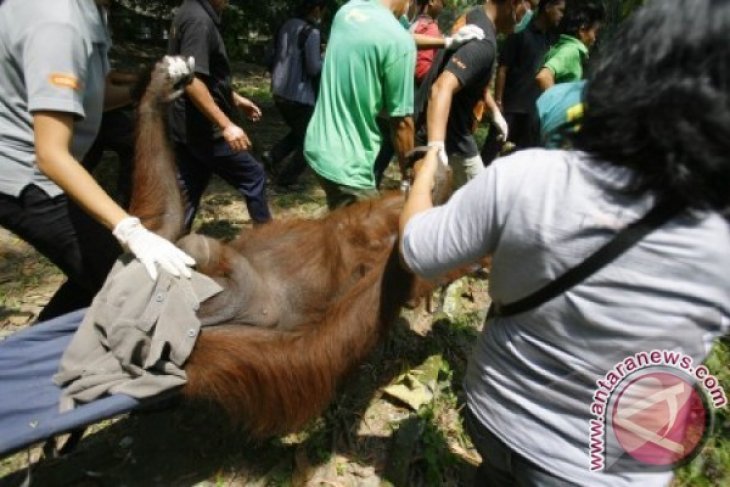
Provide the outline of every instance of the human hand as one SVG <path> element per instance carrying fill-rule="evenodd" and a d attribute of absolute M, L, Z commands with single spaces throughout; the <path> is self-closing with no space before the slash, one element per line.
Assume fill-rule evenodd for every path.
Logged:
<path fill-rule="evenodd" d="M 506 120 L 498 109 L 492 112 L 492 118 L 494 125 L 500 133 L 498 136 L 498 140 L 505 142 L 508 140 L 509 128 Z"/>
<path fill-rule="evenodd" d="M 435 178 L 439 163 L 441 163 L 439 154 L 440 150 L 438 146 L 430 146 L 424 157 L 414 165 L 414 181 L 412 187 L 417 188 L 425 186 L 428 191 L 432 190 L 435 184 Z"/>
<path fill-rule="evenodd" d="M 471 24 L 467 24 L 460 29 L 452 36 L 448 36 L 444 38 L 445 43 L 444 44 L 445 49 L 450 50 L 456 49 L 467 42 L 477 39 L 478 40 L 484 39 L 485 36 L 483 30 L 478 26 Z"/>
<path fill-rule="evenodd" d="M 448 166 L 448 156 L 445 149 L 445 142 L 441 141 L 432 141 L 427 143 L 427 147 L 436 149 L 437 158 L 444 166 Z"/>
<path fill-rule="evenodd" d="M 262 111 L 253 101 L 238 94 L 234 92 L 234 103 L 237 108 L 243 111 L 246 115 L 251 121 L 256 122 L 260 120 L 262 116 Z"/>
<path fill-rule="evenodd" d="M 112 232 L 119 242 L 130 250 L 144 266 L 153 281 L 158 278 L 157 263 L 165 270 L 174 276 L 183 276 L 189 279 L 192 275 L 189 266 L 195 265 L 195 260 L 169 241 L 149 231 L 143 226 L 138 218 L 129 216 L 123 219 L 116 225 Z"/>
<path fill-rule="evenodd" d="M 241 152 L 247 150 L 251 147 L 251 143 L 246 133 L 238 126 L 232 123 L 222 130 L 222 134 L 223 138 L 229 145 L 234 152 Z"/>

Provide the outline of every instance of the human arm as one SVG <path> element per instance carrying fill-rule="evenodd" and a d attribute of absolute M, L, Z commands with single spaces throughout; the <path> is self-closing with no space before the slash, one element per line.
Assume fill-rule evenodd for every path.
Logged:
<path fill-rule="evenodd" d="M 438 159 L 438 149 L 433 146 L 426 154 L 424 158 L 415 165 L 414 170 L 414 180 L 410 188 L 406 202 L 400 216 L 399 223 L 399 230 L 400 240 L 402 241 L 407 224 L 415 215 L 433 207 L 432 192 L 437 166 L 440 163 Z"/>
<path fill-rule="evenodd" d="M 484 38 L 484 31 L 479 27 L 472 24 L 467 24 L 460 29 L 452 36 L 435 36 L 431 34 L 426 34 L 417 32 L 411 33 L 418 49 L 437 49 L 444 48 L 448 50 L 455 50 L 471 40 Z"/>
<path fill-rule="evenodd" d="M 262 112 L 260 108 L 251 100 L 247 98 L 240 95 L 234 91 L 233 94 L 233 98 L 235 106 L 240 110 L 242 110 L 250 120 L 256 122 L 260 120 L 262 116 Z"/>
<path fill-rule="evenodd" d="M 249 149 L 251 145 L 250 140 L 245 132 L 240 127 L 233 123 L 227 115 L 219 108 L 206 85 L 198 74 L 196 75 L 192 82 L 185 87 L 185 93 L 206 118 L 221 129 L 223 137 L 232 149 L 237 152 L 243 151 Z"/>
<path fill-rule="evenodd" d="M 304 47 L 304 65 L 307 75 L 311 78 L 315 78 L 320 75 L 322 67 L 321 35 L 319 29 L 314 28 L 307 38 Z"/>
<path fill-rule="evenodd" d="M 400 249 L 402 260 L 411 271 L 427 278 L 436 277 L 460 266 L 477 262 L 485 256 L 493 253 L 499 240 L 504 217 L 498 213 L 497 171 L 492 167 L 488 168 L 452 195 L 451 199 L 442 206 L 433 207 L 432 192 L 439 163 L 437 151 L 432 150 L 415 166 L 415 178 L 399 220 Z"/>
<path fill-rule="evenodd" d="M 541 91 L 545 91 L 555 85 L 555 78 L 553 72 L 547 67 L 541 68 L 536 77 L 536 81 Z"/>
<path fill-rule="evenodd" d="M 488 87 L 485 91 L 484 99 L 487 111 L 488 111 L 494 125 L 500 132 L 498 139 L 504 141 L 508 140 L 509 130 L 508 124 L 502 113 L 501 107 L 491 94 L 491 93 Z"/>
<path fill-rule="evenodd" d="M 500 65 L 497 70 L 495 81 L 494 98 L 495 103 L 497 107 L 501 110 L 503 110 L 503 99 L 508 69 L 510 69 L 504 65 Z"/>
<path fill-rule="evenodd" d="M 394 117 L 390 119 L 392 135 L 392 140 L 395 151 L 398 158 L 399 167 L 402 181 L 406 181 L 406 155 L 413 149 L 415 130 L 413 118 L 409 115 L 404 117 Z"/>
<path fill-rule="evenodd" d="M 391 132 L 394 148 L 398 157 L 401 174 L 405 178 L 405 170 L 406 154 L 412 149 L 414 142 L 414 123 L 412 115 L 414 110 L 414 90 L 415 50 L 412 44 L 403 44 L 392 47 L 388 54 L 383 70 L 385 74 L 383 81 L 382 111 L 390 117 Z"/>
<path fill-rule="evenodd" d="M 453 97 L 462 87 L 460 81 L 451 71 L 444 70 L 434 83 L 429 94 L 429 100 L 427 110 L 427 139 L 430 146 L 440 148 L 439 157 L 442 162 L 446 163 L 448 159 L 445 150 L 446 131 Z"/>
<path fill-rule="evenodd" d="M 69 149 L 73 135 L 73 114 L 51 111 L 38 111 L 33 113 L 35 150 L 38 167 L 45 175 L 63 189 L 65 193 L 93 218 L 114 232 L 115 236 L 135 254 L 145 266 L 152 279 L 157 279 L 156 263 L 172 274 L 190 277 L 190 271 L 187 266 L 194 265 L 194 260 L 168 241 L 144 229 L 136 218 L 130 216 L 112 200 L 93 178 L 70 153 Z"/>
<path fill-rule="evenodd" d="M 88 214 L 111 230 L 124 218 L 128 216 L 107 194 L 73 156 L 69 150 L 73 133 L 73 115 L 68 113 L 45 111 L 40 111 L 33 114 L 35 149 L 38 167 L 47 177 L 53 181 Z"/>

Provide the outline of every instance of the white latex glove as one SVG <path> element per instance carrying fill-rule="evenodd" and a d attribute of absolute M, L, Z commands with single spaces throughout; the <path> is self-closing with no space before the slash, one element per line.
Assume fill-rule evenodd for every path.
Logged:
<path fill-rule="evenodd" d="M 483 30 L 479 27 L 473 24 L 467 24 L 460 29 L 452 36 L 448 36 L 444 38 L 445 43 L 444 46 L 446 50 L 452 50 L 457 48 L 469 41 L 477 39 L 479 40 L 484 39 L 485 36 Z"/>
<path fill-rule="evenodd" d="M 445 142 L 441 141 L 432 141 L 427 144 L 428 147 L 434 147 L 438 149 L 437 153 L 438 159 L 444 166 L 448 166 L 448 156 L 445 149 Z"/>
<path fill-rule="evenodd" d="M 169 100 L 175 99 L 183 93 L 185 85 L 192 81 L 194 75 L 195 61 L 193 57 L 184 58 L 179 56 L 173 56 L 165 55 L 162 62 L 173 85 L 177 89 L 169 96 Z"/>
<path fill-rule="evenodd" d="M 117 224 L 112 233 L 122 245 L 128 248 L 142 263 L 153 280 L 157 279 L 158 274 L 155 264 L 159 264 L 163 269 L 175 276 L 191 277 L 189 266 L 195 265 L 195 260 L 167 240 L 147 230 L 136 217 L 126 217 Z"/>
<path fill-rule="evenodd" d="M 502 114 L 499 110 L 495 110 L 492 114 L 492 119 L 494 124 L 500 133 L 498 136 L 498 140 L 505 142 L 508 140 L 509 130 L 508 124 Z"/>

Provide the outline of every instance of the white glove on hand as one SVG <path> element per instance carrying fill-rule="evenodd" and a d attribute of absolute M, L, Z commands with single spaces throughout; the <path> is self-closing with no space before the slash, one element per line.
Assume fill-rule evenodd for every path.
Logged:
<path fill-rule="evenodd" d="M 142 263 L 153 280 L 157 279 L 158 274 L 155 264 L 159 264 L 163 269 L 175 276 L 191 277 L 189 266 L 195 265 L 195 260 L 167 240 L 147 230 L 136 217 L 126 217 L 117 224 L 112 233 L 122 245 L 128 248 Z"/>
<path fill-rule="evenodd" d="M 492 113 L 492 119 L 494 124 L 499 131 L 498 140 L 505 142 L 508 140 L 509 130 L 508 124 L 500 111 L 498 109 Z"/>
<path fill-rule="evenodd" d="M 444 38 L 445 43 L 444 46 L 446 50 L 452 50 L 457 48 L 469 41 L 477 39 L 478 40 L 484 39 L 485 35 L 481 28 L 473 24 L 467 24 L 460 29 L 452 36 L 448 36 Z"/>
<path fill-rule="evenodd" d="M 438 149 L 437 153 L 438 159 L 444 166 L 448 166 L 448 156 L 445 149 L 445 142 L 441 141 L 431 141 L 433 142 L 428 142 L 427 147 L 434 147 Z"/>

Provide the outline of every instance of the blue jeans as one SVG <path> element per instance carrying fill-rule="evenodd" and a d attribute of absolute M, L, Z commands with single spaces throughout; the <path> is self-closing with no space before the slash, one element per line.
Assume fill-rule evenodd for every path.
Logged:
<path fill-rule="evenodd" d="M 249 214 L 255 223 L 265 223 L 272 219 L 265 193 L 266 178 L 263 166 L 247 151 L 234 152 L 222 138 L 214 141 L 212 145 L 174 144 L 181 186 L 186 200 L 185 219 L 186 228 L 190 228 L 194 217 L 199 207 L 201 197 L 208 184 L 212 174 L 216 174 L 232 186 L 244 197 Z"/>

